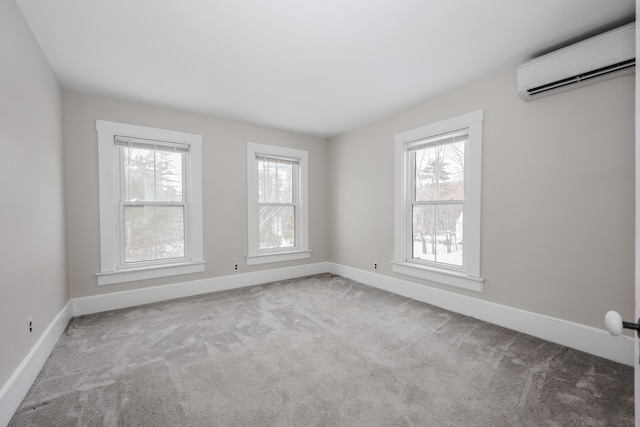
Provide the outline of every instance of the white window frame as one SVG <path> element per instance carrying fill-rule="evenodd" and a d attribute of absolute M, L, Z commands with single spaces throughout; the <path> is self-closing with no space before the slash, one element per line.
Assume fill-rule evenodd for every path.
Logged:
<path fill-rule="evenodd" d="M 254 265 L 310 258 L 308 239 L 308 151 L 296 149 L 286 147 L 247 142 L 247 180 L 248 232 L 248 246 L 247 265 Z M 296 218 L 295 241 L 295 248 L 260 250 L 259 245 L 258 180 L 258 167 L 256 155 L 259 154 L 270 156 L 299 159 L 298 167 L 297 180 L 294 185 L 294 198 L 296 202 L 295 212 Z"/>
<path fill-rule="evenodd" d="M 206 270 L 203 254 L 202 172 L 202 136 L 194 134 L 101 120 L 96 120 L 96 128 L 98 136 L 100 221 L 100 249 L 101 271 L 96 273 L 98 285 L 104 285 L 200 272 Z M 116 136 L 188 145 L 189 149 L 187 170 L 186 199 L 187 207 L 185 217 L 185 258 L 177 260 L 156 261 L 143 266 L 137 265 L 124 265 L 120 242 L 123 226 L 120 212 L 120 190 L 117 177 L 119 166 L 118 150 L 115 141 Z"/>
<path fill-rule="evenodd" d="M 438 283 L 483 293 L 485 280 L 480 276 L 480 238 L 481 216 L 481 169 L 483 109 L 469 113 L 396 134 L 395 139 L 395 210 L 394 233 L 394 259 L 392 263 L 392 270 L 398 273 Z M 465 147 L 465 198 L 463 211 L 464 233 L 463 266 L 459 267 L 433 262 L 418 262 L 412 258 L 411 248 L 412 236 L 412 218 L 410 190 L 411 184 L 409 154 L 408 145 L 413 142 L 462 129 L 468 129 L 469 137 Z"/>

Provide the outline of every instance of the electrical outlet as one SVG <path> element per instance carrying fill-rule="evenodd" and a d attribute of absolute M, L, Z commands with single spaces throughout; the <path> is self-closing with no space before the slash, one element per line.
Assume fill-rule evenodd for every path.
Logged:
<path fill-rule="evenodd" d="M 238 270 L 238 265 L 236 262 L 234 265 L 234 270 L 238 271 L 236 270 Z"/>
<path fill-rule="evenodd" d="M 33 322 L 32 317 L 29 317 L 28 320 L 28 336 L 31 336 L 33 332 Z"/>
<path fill-rule="evenodd" d="M 376 263 L 374 263 L 374 270 L 377 270 L 378 268 L 378 264 Z"/>

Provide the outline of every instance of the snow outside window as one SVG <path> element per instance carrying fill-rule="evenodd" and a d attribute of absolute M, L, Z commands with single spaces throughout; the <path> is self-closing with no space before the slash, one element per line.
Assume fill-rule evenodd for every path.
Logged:
<path fill-rule="evenodd" d="M 101 272 L 97 274 L 99 285 L 204 271 L 202 247 L 201 136 L 196 135 L 97 120 L 97 127 L 99 138 Z"/>
<path fill-rule="evenodd" d="M 249 142 L 247 146 L 248 194 L 248 222 L 249 248 L 247 261 L 249 265 L 305 258 L 310 256 L 307 240 L 307 169 L 308 155 L 307 151 Z"/>
<path fill-rule="evenodd" d="M 483 280 L 480 276 L 480 217 L 482 110 L 404 132 L 396 135 L 396 194 L 395 241 L 393 270 L 399 273 L 482 292 Z"/>

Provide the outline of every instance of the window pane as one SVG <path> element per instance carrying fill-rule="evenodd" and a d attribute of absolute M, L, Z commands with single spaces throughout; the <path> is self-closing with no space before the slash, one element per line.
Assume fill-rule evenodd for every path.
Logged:
<path fill-rule="evenodd" d="M 293 165 L 289 164 L 277 164 L 277 203 L 293 203 Z"/>
<path fill-rule="evenodd" d="M 148 148 L 132 147 L 120 147 L 121 166 L 123 173 L 124 196 L 126 201 L 183 201 L 183 157 L 187 154 L 160 150 L 156 150 L 152 147 Z"/>
<path fill-rule="evenodd" d="M 438 147 L 432 147 L 415 151 L 415 200 L 420 201 L 431 201 L 436 200 L 437 176 L 436 174 Z"/>
<path fill-rule="evenodd" d="M 156 218 L 156 259 L 161 259 L 182 258 L 185 256 L 184 245 L 185 241 L 184 224 L 184 207 L 180 206 L 155 206 Z"/>
<path fill-rule="evenodd" d="M 294 206 L 261 206 L 259 209 L 259 249 L 267 249 L 295 247 L 295 211 Z"/>
<path fill-rule="evenodd" d="M 462 266 L 463 236 L 463 204 L 446 204 L 442 205 L 413 205 L 412 258 L 417 259 L 431 261 L 459 266 Z"/>
<path fill-rule="evenodd" d="M 464 155 L 465 141 L 440 146 L 438 152 L 438 200 L 464 200 Z"/>
<path fill-rule="evenodd" d="M 121 157 L 121 164 L 124 176 L 125 196 L 125 200 L 129 201 L 136 200 L 142 201 L 145 200 L 154 200 L 155 196 L 154 179 L 154 150 L 126 147 L 120 147 Z"/>
<path fill-rule="evenodd" d="M 155 151 L 155 159 L 156 201 L 168 201 L 179 202 L 183 201 L 183 158 L 186 154 L 166 151 Z"/>
<path fill-rule="evenodd" d="M 450 264 L 458 266 L 462 266 L 463 223 L 463 204 L 446 204 L 444 205 L 438 205 L 436 211 L 436 233 L 437 237 L 436 256 L 436 261 L 442 263 Z"/>
<path fill-rule="evenodd" d="M 258 161 L 259 196 L 259 203 L 274 203 L 276 200 L 276 192 L 277 172 L 276 163 L 265 161 Z"/>
<path fill-rule="evenodd" d="M 293 203 L 293 171 L 294 165 L 272 161 L 258 160 L 258 187 L 259 203 Z"/>
<path fill-rule="evenodd" d="M 127 263 L 184 257 L 184 208 L 180 206 L 124 206 L 124 218 L 125 228 L 124 232 L 125 262 Z"/>
<path fill-rule="evenodd" d="M 435 229 L 435 206 L 417 205 L 413 207 L 413 222 L 412 235 L 413 237 L 412 252 L 412 258 L 431 261 L 435 261 L 436 248 Z"/>

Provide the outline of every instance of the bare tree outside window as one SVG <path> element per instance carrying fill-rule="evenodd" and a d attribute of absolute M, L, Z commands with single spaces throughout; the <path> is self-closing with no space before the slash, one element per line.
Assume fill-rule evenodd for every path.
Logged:
<path fill-rule="evenodd" d="M 413 152 L 414 178 L 412 212 L 413 235 L 412 258 L 458 266 L 462 266 L 463 240 L 464 176 L 465 141 L 458 138 L 453 141 L 420 147 Z"/>
<path fill-rule="evenodd" d="M 185 230 L 184 169 L 186 153 L 172 151 L 167 148 L 160 148 L 150 144 L 146 146 L 121 146 L 119 150 L 121 170 L 121 187 L 124 230 L 123 229 L 124 259 L 125 263 L 131 263 L 181 258 L 185 257 Z"/>
<path fill-rule="evenodd" d="M 272 249 L 291 248 L 296 246 L 295 201 L 295 177 L 298 166 L 296 160 L 267 158 L 257 160 L 258 174 L 259 249 Z"/>
<path fill-rule="evenodd" d="M 392 272 L 473 291 L 482 292 L 484 279 L 480 276 L 480 259 L 482 136 L 483 110 L 477 110 L 397 133 L 394 138 L 395 159 L 394 256 L 392 263 Z"/>

